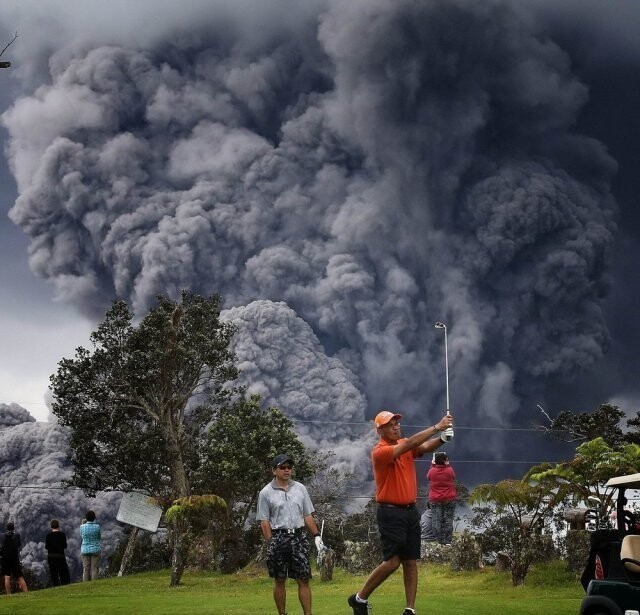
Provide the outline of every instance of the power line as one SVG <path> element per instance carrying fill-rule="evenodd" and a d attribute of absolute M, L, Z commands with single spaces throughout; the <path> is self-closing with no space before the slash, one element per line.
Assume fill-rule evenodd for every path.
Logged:
<path fill-rule="evenodd" d="M 290 419 L 292 423 L 331 425 L 367 425 L 373 429 L 373 421 L 356 421 L 352 422 L 340 421 L 314 420 Z M 498 426 L 494 427 L 479 427 L 459 426 L 456 424 L 454 428 L 457 430 L 474 430 L 497 431 L 528 431 L 541 433 L 539 429 L 535 428 L 509 427 L 502 427 Z M 401 423 L 402 428 L 410 428 L 425 429 L 424 425 L 416 425 Z"/>
<path fill-rule="evenodd" d="M 58 485 L 60 486 L 50 485 L 0 485 L 0 489 L 32 489 L 55 490 L 81 490 L 81 487 L 70 486 L 66 486 Z"/>
<path fill-rule="evenodd" d="M 37 485 L 0 485 L 0 489 L 12 488 L 15 489 L 25 489 L 52 490 L 50 491 L 59 490 L 80 490 L 80 488 L 71 486 L 67 487 L 63 486 Z M 336 496 L 336 499 L 343 500 L 350 500 L 361 499 L 370 500 L 374 499 L 375 495 L 374 493 L 367 495 L 366 494 L 360 495 L 350 495 L 342 494 Z M 627 496 L 629 501 L 640 501 L 640 497 L 636 498 Z M 416 500 L 427 500 L 429 496 L 418 496 Z M 350 487 L 355 489 L 359 487 Z"/>
<path fill-rule="evenodd" d="M 326 424 L 342 425 L 365 425 L 373 428 L 373 420 L 355 421 L 348 422 L 344 421 L 310 420 L 298 419 L 287 417 L 294 423 L 328 425 Z M 541 430 L 533 428 L 490 426 L 476 427 L 461 426 L 457 425 L 455 427 L 456 430 L 475 430 L 498 431 L 532 431 L 537 432 Z M 38 405 L 47 406 L 46 402 L 42 402 L 13 400 L 6 400 L 0 399 L 0 403 L 11 404 L 21 404 Z M 424 429 L 424 425 L 402 423 L 402 428 L 409 428 Z"/>
<path fill-rule="evenodd" d="M 514 432 L 527 432 L 542 433 L 540 429 L 536 428 L 489 426 L 476 427 L 455 425 L 455 429 L 461 431 L 491 431 Z M 288 417 L 292 423 L 325 425 L 360 426 L 365 425 L 373 429 L 373 421 L 354 421 L 350 422 L 344 421 L 312 420 L 295 419 Z M 11 404 L 24 404 L 48 406 L 45 402 L 20 401 L 0 400 L 0 403 Z M 419 429 L 425 429 L 424 425 L 410 424 L 403 423 L 402 428 Z"/>
<path fill-rule="evenodd" d="M 509 460 L 463 460 L 455 459 L 452 463 L 456 465 L 460 463 L 489 464 L 489 463 L 510 464 L 528 464 L 537 465 L 545 463 L 558 464 L 567 462 L 566 460 L 554 461 L 550 461 L 546 460 L 542 461 Z M 431 463 L 431 459 L 417 458 L 416 457 L 415 462 L 427 462 Z M 425 454 L 429 456 L 429 453 Z"/>

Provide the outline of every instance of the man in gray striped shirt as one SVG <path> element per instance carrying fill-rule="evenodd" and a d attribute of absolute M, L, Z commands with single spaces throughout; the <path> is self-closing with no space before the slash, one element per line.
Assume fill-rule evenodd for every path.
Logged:
<path fill-rule="evenodd" d="M 296 579 L 298 586 L 298 596 L 305 615 L 311 615 L 311 591 L 309 583 L 311 572 L 309 557 L 309 544 L 307 530 L 314 538 L 316 547 L 320 552 L 325 548 L 312 515 L 314 508 L 305 486 L 292 479 L 293 461 L 287 454 L 279 454 L 272 460 L 273 480 L 262 489 L 259 495 L 257 509 L 257 519 L 260 523 L 262 534 L 267 543 L 267 565 L 270 577 L 274 579 L 273 596 L 279 615 L 286 615 L 286 578 Z"/>

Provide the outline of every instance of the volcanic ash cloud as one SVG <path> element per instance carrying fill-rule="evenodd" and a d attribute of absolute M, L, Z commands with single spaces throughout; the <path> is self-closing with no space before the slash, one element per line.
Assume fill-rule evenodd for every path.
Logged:
<path fill-rule="evenodd" d="M 589 91 L 572 73 L 570 58 L 515 7 L 502 2 L 376 0 L 318 3 L 281 21 L 263 7 L 264 27 L 258 31 L 232 12 L 199 14 L 197 25 L 184 20 L 143 40 L 102 32 L 99 45 L 62 37 L 49 62 L 49 82 L 18 100 L 2 117 L 10 136 L 8 151 L 20 194 L 10 216 L 30 238 L 31 268 L 87 313 L 99 317 L 114 296 L 128 299 L 141 313 L 160 292 L 176 296 L 182 287 L 205 293 L 220 292 L 231 309 L 264 300 L 285 304 L 312 329 L 320 345 L 314 351 L 317 369 L 338 360 L 367 402 L 347 407 L 397 407 L 410 417 L 435 419 L 444 407 L 442 335 L 432 327 L 436 319 L 448 322 L 453 406 L 473 409 L 477 419 L 506 424 L 518 409 L 519 395 L 536 389 L 549 377 L 568 375 L 599 360 L 609 340 L 599 305 L 608 288 L 607 266 L 615 228 L 615 206 L 608 187 L 615 165 L 598 142 L 573 132 L 573 126 Z M 272 378 L 284 404 L 311 383 L 290 366 L 255 365 L 251 367 L 269 395 Z M 328 398 L 344 391 L 341 378 Z M 280 333 L 292 340 L 298 328 Z"/>

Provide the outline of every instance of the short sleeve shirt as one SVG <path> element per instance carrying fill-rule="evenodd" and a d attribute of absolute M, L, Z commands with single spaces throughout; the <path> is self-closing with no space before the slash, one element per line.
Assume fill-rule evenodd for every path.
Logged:
<path fill-rule="evenodd" d="M 290 480 L 288 489 L 286 490 L 278 486 L 275 480 L 268 484 L 261 490 L 258 498 L 257 511 L 257 521 L 269 521 L 271 529 L 296 529 L 305 525 L 304 517 L 314 512 L 314 508 L 305 486 L 296 481 Z"/>
<path fill-rule="evenodd" d="M 376 485 L 376 502 L 400 505 L 408 505 L 416 502 L 417 496 L 417 482 L 414 459 L 422 455 L 414 449 L 406 452 L 395 459 L 393 457 L 393 448 L 407 439 L 400 439 L 396 444 L 380 439 L 373 449 L 371 454 L 373 466 L 374 477 Z"/>
<path fill-rule="evenodd" d="M 101 529 L 99 523 L 87 521 L 80 526 L 80 534 L 82 539 L 81 546 L 81 554 L 86 555 L 97 554 L 101 552 L 101 547 L 100 543 L 101 537 Z"/>

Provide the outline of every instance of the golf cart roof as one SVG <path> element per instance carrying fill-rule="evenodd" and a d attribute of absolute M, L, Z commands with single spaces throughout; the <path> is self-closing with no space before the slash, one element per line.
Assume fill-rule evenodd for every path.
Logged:
<path fill-rule="evenodd" d="M 640 489 L 640 473 L 636 473 L 634 474 L 628 475 L 611 478 L 606 484 L 607 487 Z"/>

